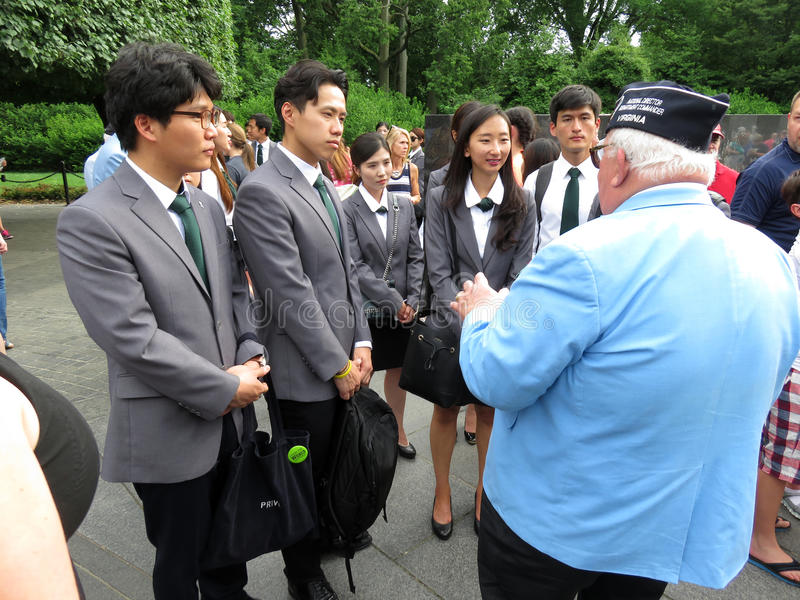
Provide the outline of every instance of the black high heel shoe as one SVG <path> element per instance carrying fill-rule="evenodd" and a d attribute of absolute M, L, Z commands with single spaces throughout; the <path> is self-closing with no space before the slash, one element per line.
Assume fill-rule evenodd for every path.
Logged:
<path fill-rule="evenodd" d="M 451 505 L 451 518 L 449 522 L 445 524 L 438 523 L 433 516 L 433 508 L 435 508 L 435 496 L 432 509 L 431 524 L 433 533 L 439 538 L 443 540 L 447 540 L 451 537 L 453 528 L 452 513 L 452 502 Z"/>

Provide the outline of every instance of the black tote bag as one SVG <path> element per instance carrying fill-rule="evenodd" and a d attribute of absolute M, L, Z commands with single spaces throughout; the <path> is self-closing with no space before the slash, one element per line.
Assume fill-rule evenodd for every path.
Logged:
<path fill-rule="evenodd" d="M 281 416 L 271 381 L 268 376 L 269 390 L 266 395 L 270 418 L 272 434 L 256 430 L 253 406 L 243 410 L 244 434 L 240 446 L 230 457 L 222 494 L 214 516 L 203 562 L 205 568 L 215 568 L 248 561 L 260 555 L 286 547 L 302 539 L 315 527 L 317 512 L 310 457 L 308 453 L 310 434 L 305 430 L 284 430 Z"/>
<path fill-rule="evenodd" d="M 412 327 L 398 384 L 403 389 L 445 408 L 477 402 L 465 383 L 459 362 L 459 352 L 460 336 L 455 333 L 452 322 L 457 316 L 448 309 L 429 308 L 418 315 Z M 458 258 L 455 227 L 451 216 L 446 215 L 450 232 L 453 274 L 458 272 Z M 428 279 L 426 273 L 423 279 L 427 306 L 432 307 L 433 292 Z"/>

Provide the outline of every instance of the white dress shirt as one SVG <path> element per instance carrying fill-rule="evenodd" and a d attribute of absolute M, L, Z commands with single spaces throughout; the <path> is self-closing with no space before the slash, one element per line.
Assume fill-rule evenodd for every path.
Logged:
<path fill-rule="evenodd" d="M 464 193 L 466 206 L 470 209 L 473 227 L 481 259 L 482 260 L 495 207 L 485 212 L 480 209 L 478 205 L 482 199 L 473 185 L 470 175 L 467 180 Z M 504 187 L 499 176 L 495 180 L 495 181 L 487 196 L 497 207 L 502 203 L 504 194 Z"/>
<path fill-rule="evenodd" d="M 566 188 L 570 180 L 568 172 L 573 166 L 560 154 L 558 159 L 554 162 L 551 179 L 543 197 L 540 211 L 541 217 L 541 224 L 539 236 L 539 250 L 555 239 L 560 236 L 563 205 Z M 579 200 L 578 221 L 579 225 L 586 222 L 594 199 L 598 192 L 597 174 L 598 170 L 593 164 L 590 156 L 576 167 L 582 172 L 578 178 L 579 188 Z M 523 187 L 535 193 L 535 184 L 540 170 L 536 170 L 527 177 Z"/>
<path fill-rule="evenodd" d="M 263 142 L 255 141 L 253 143 L 254 156 L 254 160 L 256 160 L 258 155 L 258 148 L 261 147 L 262 151 L 262 164 L 267 162 L 269 158 L 270 141 L 269 138 Z M 257 162 L 255 166 L 258 166 Z"/>
<path fill-rule="evenodd" d="M 377 202 L 369 191 L 360 182 L 358 189 L 365 201 L 369 209 L 375 214 L 380 228 L 385 239 L 387 234 L 388 214 L 388 193 L 385 188 L 383 189 L 380 202 Z M 386 208 L 387 212 L 383 213 L 379 213 L 377 212 L 380 207 Z"/>
<path fill-rule="evenodd" d="M 178 213 L 169 209 L 177 194 L 182 193 L 188 198 L 188 190 L 182 181 L 181 184 L 181 190 L 177 193 L 150 175 L 133 162 L 128 156 L 125 160 L 144 181 L 167 211 L 169 216 L 180 232 L 181 237 L 185 239 L 185 235 L 183 223 Z"/>

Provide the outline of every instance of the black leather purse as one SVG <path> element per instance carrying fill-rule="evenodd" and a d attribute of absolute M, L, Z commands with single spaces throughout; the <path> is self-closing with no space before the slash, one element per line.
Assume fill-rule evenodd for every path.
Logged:
<path fill-rule="evenodd" d="M 215 568 L 248 561 L 263 554 L 284 548 L 304 538 L 316 525 L 317 511 L 312 475 L 311 458 L 308 453 L 310 435 L 307 431 L 285 430 L 271 380 L 268 375 L 269 390 L 266 395 L 269 411 L 272 434 L 256 430 L 254 407 L 243 409 L 244 433 L 240 446 L 232 455 L 227 465 L 227 474 L 219 504 L 213 517 L 212 526 L 203 561 L 205 568 Z"/>
<path fill-rule="evenodd" d="M 462 405 L 475 400 L 465 383 L 459 362 L 459 335 L 455 333 L 452 324 L 456 317 L 455 313 L 447 313 L 441 310 L 427 309 L 418 314 L 412 328 L 403 363 L 399 384 L 401 388 L 440 406 L 447 408 L 457 404 Z M 453 273 L 457 273 L 458 257 L 455 236 L 455 227 L 449 214 L 445 212 L 451 235 L 451 248 L 453 260 Z M 426 289 L 427 305 L 432 306 L 430 285 L 426 276 L 422 282 Z"/>

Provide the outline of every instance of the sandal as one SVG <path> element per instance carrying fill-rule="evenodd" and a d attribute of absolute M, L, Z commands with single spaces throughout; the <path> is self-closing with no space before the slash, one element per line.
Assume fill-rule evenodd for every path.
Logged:
<path fill-rule="evenodd" d="M 782 572 L 789 571 L 800 571 L 800 563 L 796 560 L 786 563 L 768 563 L 756 558 L 751 554 L 749 554 L 748 562 L 769 573 L 775 577 L 795 587 L 800 587 L 800 581 L 796 581 L 781 575 Z"/>

